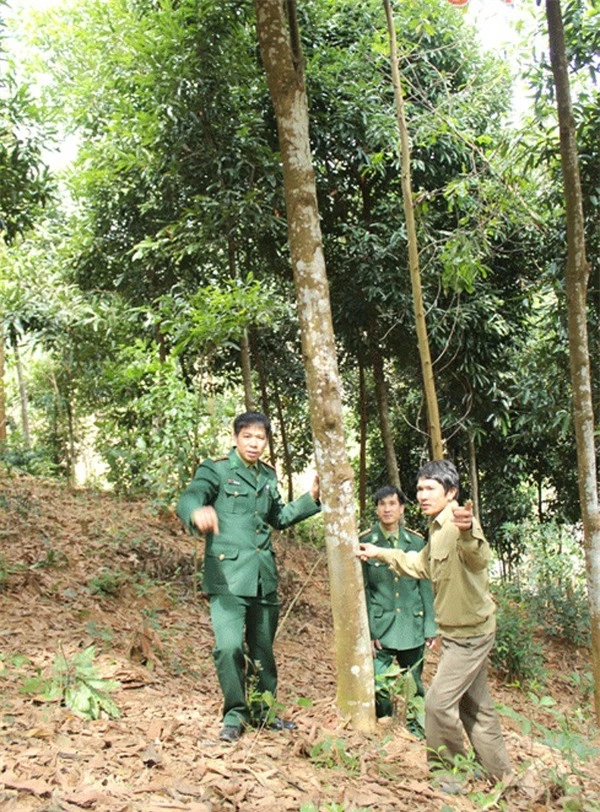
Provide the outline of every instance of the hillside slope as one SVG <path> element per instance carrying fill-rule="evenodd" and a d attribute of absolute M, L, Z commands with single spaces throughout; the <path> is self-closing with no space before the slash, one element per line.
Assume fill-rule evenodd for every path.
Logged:
<path fill-rule="evenodd" d="M 295 733 L 248 732 L 235 747 L 218 742 L 221 701 L 211 658 L 212 637 L 206 599 L 193 591 L 195 560 L 201 553 L 172 514 L 155 514 L 144 501 L 120 501 L 111 495 L 71 490 L 52 481 L 2 474 L 0 478 L 0 810 L 70 810 L 125 811 L 310 810 L 469 810 L 482 808 L 490 789 L 482 782 L 470 781 L 470 795 L 448 798 L 433 789 L 427 779 L 424 746 L 395 722 L 368 739 L 345 729 L 336 712 L 332 635 L 325 555 L 290 539 L 277 539 L 283 606 L 276 648 L 280 674 L 280 701 L 299 727 Z M 503 720 L 510 752 L 525 777 L 521 786 L 501 800 L 507 810 L 562 809 L 573 800 L 572 809 L 600 809 L 600 787 L 597 764 L 578 764 L 577 775 L 562 754 L 523 736 L 518 722 Z M 36 676 L 51 679 L 57 654 L 71 664 L 92 645 L 97 675 L 119 682 L 112 694 L 121 717 L 87 720 L 41 692 L 22 692 Z M 553 720 L 542 709 L 527 705 L 522 693 L 496 685 L 495 698 L 548 726 Z M 556 670 L 571 669 L 579 651 L 549 651 Z M 566 695 L 561 681 L 554 686 L 567 711 L 582 704 L 577 694 Z M 436 670 L 434 660 L 427 663 L 426 679 Z"/>

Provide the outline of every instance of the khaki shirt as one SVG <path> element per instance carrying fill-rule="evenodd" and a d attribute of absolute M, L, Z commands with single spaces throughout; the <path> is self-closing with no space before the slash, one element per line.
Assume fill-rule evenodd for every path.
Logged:
<path fill-rule="evenodd" d="M 429 541 L 421 552 L 405 552 L 394 549 L 381 549 L 376 556 L 400 574 L 422 579 L 430 578 L 433 586 L 436 621 L 442 635 L 454 638 L 472 637 L 490 634 L 495 630 L 495 604 L 489 592 L 488 568 L 491 552 L 478 521 L 474 519 L 472 529 L 462 533 L 452 521 L 452 512 L 458 503 L 452 502 L 430 522 Z"/>

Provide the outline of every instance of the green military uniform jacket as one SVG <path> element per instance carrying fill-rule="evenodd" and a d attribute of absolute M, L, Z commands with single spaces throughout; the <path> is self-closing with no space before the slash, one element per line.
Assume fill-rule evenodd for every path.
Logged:
<path fill-rule="evenodd" d="M 245 466 L 234 447 L 227 457 L 215 461 L 206 460 L 199 466 L 191 483 L 181 494 L 176 512 L 191 532 L 198 532 L 191 520 L 192 513 L 198 508 L 212 504 L 218 514 L 219 534 L 208 533 L 206 537 L 203 589 L 207 594 L 230 594 L 246 597 L 259 595 L 259 583 L 263 594 L 269 594 L 277 589 L 278 578 L 274 552 L 271 541 L 271 528 L 283 529 L 319 512 L 320 506 L 309 493 L 284 506 L 278 491 L 275 470 L 259 460 L 255 470 Z"/>
<path fill-rule="evenodd" d="M 400 575 L 377 559 L 370 559 L 362 563 L 370 632 L 372 640 L 378 639 L 384 649 L 404 651 L 423 645 L 426 639 L 437 636 L 437 628 L 434 617 L 433 594 L 431 582 Z M 398 550 L 420 552 L 425 545 L 423 537 L 401 526 L 398 538 Z M 360 542 L 369 542 L 384 549 L 391 549 L 390 543 L 378 522 L 373 528 L 360 536 Z"/>
<path fill-rule="evenodd" d="M 471 531 L 461 531 L 453 522 L 453 511 L 457 506 L 457 502 L 452 502 L 430 522 L 429 541 L 421 552 L 405 552 L 397 550 L 382 550 L 380 559 L 386 563 L 399 575 L 407 575 L 417 578 L 432 578 L 436 619 L 441 634 L 451 638 L 464 638 L 488 635 L 494 632 L 496 627 L 496 606 L 489 592 L 488 566 L 491 558 L 491 551 L 478 521 L 474 518 Z"/>

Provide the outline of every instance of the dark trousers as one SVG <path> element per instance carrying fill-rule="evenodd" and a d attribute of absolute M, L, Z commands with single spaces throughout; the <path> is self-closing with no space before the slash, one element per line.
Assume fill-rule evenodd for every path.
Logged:
<path fill-rule="evenodd" d="M 251 710 L 248 703 L 247 690 L 249 681 L 258 699 L 266 690 L 275 696 L 277 687 L 277 673 L 273 650 L 273 644 L 278 621 L 280 605 L 277 593 L 252 597 L 244 597 L 232 595 L 210 595 L 210 610 L 215 639 L 213 656 L 221 689 L 224 697 L 223 724 L 237 726 L 251 722 Z"/>
<path fill-rule="evenodd" d="M 374 661 L 374 670 L 376 681 L 376 717 L 391 716 L 393 709 L 393 703 L 389 693 L 381 684 L 377 677 L 383 675 L 390 666 L 396 661 L 402 670 L 410 670 L 415 681 L 417 696 L 425 696 L 422 681 L 422 676 L 424 656 L 424 643 L 422 645 L 412 649 L 402 650 L 382 649 L 377 651 Z"/>

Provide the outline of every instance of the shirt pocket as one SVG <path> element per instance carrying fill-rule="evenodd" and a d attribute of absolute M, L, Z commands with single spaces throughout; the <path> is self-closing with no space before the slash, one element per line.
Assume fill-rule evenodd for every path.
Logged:
<path fill-rule="evenodd" d="M 219 562 L 235 560 L 239 555 L 239 550 L 236 548 L 225 548 L 221 549 L 213 547 L 210 552 L 206 553 L 206 558 L 215 560 Z"/>
<path fill-rule="evenodd" d="M 431 578 L 432 584 L 436 587 L 440 584 L 449 580 L 451 569 L 451 552 L 448 548 L 433 552 L 431 558 Z"/>
<path fill-rule="evenodd" d="M 250 509 L 250 492 L 240 485 L 225 484 L 223 488 L 225 496 L 222 506 L 226 512 L 234 514 L 242 514 L 246 512 Z"/>

